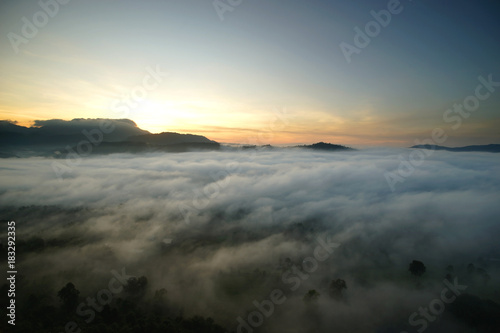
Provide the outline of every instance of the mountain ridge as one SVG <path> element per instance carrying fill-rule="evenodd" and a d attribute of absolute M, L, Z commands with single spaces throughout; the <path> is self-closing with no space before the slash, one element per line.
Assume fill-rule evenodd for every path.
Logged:
<path fill-rule="evenodd" d="M 222 147 L 231 150 L 232 146 L 224 146 L 219 143 L 204 136 L 195 134 L 184 134 L 173 132 L 152 133 L 137 126 L 135 122 L 129 119 L 85 118 L 76 118 L 71 120 L 52 119 L 48 120 L 36 120 L 33 126 L 29 127 L 21 126 L 14 122 L 6 120 L 0 120 L 0 158 L 39 156 L 45 156 L 60 157 L 63 150 L 77 150 L 80 143 L 85 142 L 94 144 L 92 151 L 97 154 L 157 152 L 183 152 L 197 150 L 218 150 Z M 490 144 L 486 145 L 473 145 L 461 147 L 450 147 L 435 145 L 416 145 L 409 148 L 419 149 L 442 150 L 456 152 L 489 152 L 496 153 L 500 152 L 500 144 Z M 355 149 L 341 145 L 322 142 L 318 142 L 310 145 L 289 146 L 284 148 L 297 148 L 326 151 L 354 151 Z M 237 149 L 273 149 L 277 148 L 270 145 L 242 145 Z"/>
<path fill-rule="evenodd" d="M 412 146 L 409 148 L 417 149 L 440 150 L 450 151 L 455 152 L 483 152 L 500 153 L 500 144 L 477 145 L 472 145 L 460 147 L 450 147 L 435 145 L 431 145 L 428 144 L 424 145 L 418 145 Z"/>
<path fill-rule="evenodd" d="M 129 119 L 83 118 L 76 118 L 68 121 L 57 119 L 35 121 L 33 126 L 27 127 L 18 125 L 14 122 L 4 120 L 0 121 L 0 157 L 31 156 L 59 156 L 63 150 L 77 150 L 77 145 L 81 143 L 93 143 L 93 153 L 165 151 L 177 152 L 198 149 L 205 150 L 210 149 L 215 150 L 219 148 L 219 143 L 200 135 L 173 133 L 175 132 L 165 132 L 157 134 L 153 134 L 146 130 L 139 128 L 135 122 Z"/>

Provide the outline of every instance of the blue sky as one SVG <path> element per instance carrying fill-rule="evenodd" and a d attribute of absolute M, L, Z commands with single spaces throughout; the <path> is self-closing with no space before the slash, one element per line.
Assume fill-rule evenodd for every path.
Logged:
<path fill-rule="evenodd" d="M 326 141 L 359 145 L 409 145 L 417 138 L 426 138 L 435 127 L 451 127 L 443 121 L 443 113 L 455 103 L 461 103 L 479 84 L 478 77 L 491 75 L 500 82 L 500 6 L 494 1 L 443 1 L 409 0 L 399 2 L 400 13 L 392 15 L 391 22 L 348 62 L 339 46 L 343 42 L 354 45 L 355 27 L 361 28 L 374 19 L 370 13 L 387 9 L 389 1 L 285 1 L 243 0 L 220 18 L 212 2 L 191 0 L 175 1 L 132 1 L 72 0 L 58 9 L 28 42 L 19 44 L 17 54 L 12 42 L 12 33 L 22 36 L 23 16 L 33 23 L 33 16 L 42 9 L 37 1 L 9 1 L 0 4 L 0 58 L 0 117 L 28 124 L 36 119 L 117 117 L 111 106 L 115 100 L 124 100 L 142 82 L 148 68 L 160 68 L 168 74 L 155 89 L 150 90 L 126 115 L 140 126 L 153 132 L 170 131 L 198 133 L 223 142 L 240 142 L 263 131 L 274 131 L 273 143 Z M 450 137 L 447 145 L 498 143 L 500 92 L 495 92 L 456 130 L 448 130 Z M 276 130 L 268 127 L 277 110 L 287 113 L 286 125 Z"/>

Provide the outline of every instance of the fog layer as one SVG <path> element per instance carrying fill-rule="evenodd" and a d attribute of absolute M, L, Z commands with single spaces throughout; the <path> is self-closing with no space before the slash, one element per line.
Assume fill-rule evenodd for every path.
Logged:
<path fill-rule="evenodd" d="M 238 317 L 246 318 L 255 308 L 253 301 L 267 300 L 274 289 L 282 290 L 287 298 L 259 328 L 264 332 L 371 332 L 408 328 L 408 316 L 440 295 L 447 265 L 454 265 L 454 276 L 468 285 L 467 292 L 500 302 L 498 266 L 500 255 L 498 239 L 500 232 L 500 156 L 496 154 L 436 151 L 392 189 L 386 178 L 386 172 L 397 172 L 401 158 L 414 150 L 402 149 L 378 149 L 337 153 L 293 149 L 281 150 L 168 154 L 91 156 L 67 172 L 61 181 L 51 167 L 55 160 L 39 158 L 1 160 L 0 197 L 2 218 L 16 220 L 18 240 L 28 242 L 42 238 L 45 246 L 19 253 L 19 271 L 25 276 L 23 289 L 43 289 L 51 295 L 71 280 L 85 297 L 105 287 L 112 271 L 125 268 L 128 274 L 148 277 L 149 295 L 162 288 L 167 289 L 169 305 L 185 313 L 211 316 L 228 328 L 237 329 Z M 293 280 L 292 264 L 302 272 L 308 272 L 303 260 L 313 256 L 320 241 L 335 242 L 339 246 L 303 278 Z M 338 278 L 345 280 L 347 287 L 341 299 L 329 297 L 329 283 Z M 469 263 L 487 270 L 491 278 L 487 283 L 465 273 Z M 407 271 L 411 260 L 421 260 L 428 270 L 417 279 Z M 439 325 L 458 325 L 454 318 L 444 316 L 443 323 L 429 326 L 428 332 L 439 331 Z M 302 299 L 312 288 L 321 294 L 312 306 Z"/>

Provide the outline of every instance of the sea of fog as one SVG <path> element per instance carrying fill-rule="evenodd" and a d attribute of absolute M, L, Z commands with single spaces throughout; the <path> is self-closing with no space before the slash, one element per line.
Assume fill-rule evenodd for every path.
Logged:
<path fill-rule="evenodd" d="M 124 270 L 128 275 L 148 277 L 145 298 L 152 298 L 157 290 L 164 288 L 169 308 L 187 316 L 196 315 L 209 316 L 224 327 L 240 332 L 382 332 L 416 331 L 425 327 L 426 332 L 452 330 L 465 325 L 445 309 L 430 319 L 421 314 L 408 318 L 441 297 L 446 274 L 450 274 L 452 283 L 467 287 L 465 292 L 500 303 L 500 154 L 437 151 L 416 156 L 411 149 L 380 148 L 345 152 L 324 152 L 296 149 L 284 149 L 133 155 L 126 154 L 96 155 L 71 163 L 63 160 L 38 158 L 0 160 L 0 210 L 2 219 L 16 220 L 18 269 L 23 278 L 18 281 L 18 302 L 24 302 L 31 292 L 41 292 L 57 300 L 56 293 L 70 280 L 78 288 L 81 297 L 91 296 L 107 286 L 113 275 Z M 414 259 L 423 262 L 427 270 L 420 278 L 411 274 L 407 268 Z M 331 297 L 331 280 L 343 279 L 347 286 L 338 297 Z M 65 164 L 64 175 L 58 174 L 56 162 Z M 307 293 L 313 289 L 320 295 L 307 301 Z M 272 312 L 266 301 L 274 297 Z M 470 264 L 482 273 L 476 275 Z M 0 230 L 3 239 L 8 229 Z"/>

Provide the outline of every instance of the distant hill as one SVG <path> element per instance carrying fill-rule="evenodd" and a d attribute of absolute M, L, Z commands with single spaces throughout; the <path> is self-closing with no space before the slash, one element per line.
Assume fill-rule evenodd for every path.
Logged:
<path fill-rule="evenodd" d="M 0 148 L 4 148 L 7 146 L 48 146 L 52 147 L 70 144 L 71 145 L 87 139 L 83 131 L 91 132 L 97 129 L 105 122 L 113 130 L 108 133 L 100 132 L 104 135 L 102 141 L 121 141 L 126 139 L 131 136 L 149 134 L 149 132 L 141 129 L 132 121 L 128 119 L 75 119 L 68 121 L 57 119 L 50 120 L 37 120 L 32 127 L 25 127 L 16 125 L 6 121 L 0 121 Z"/>
<path fill-rule="evenodd" d="M 270 144 L 264 145 L 253 145 L 231 146 L 224 146 L 228 149 L 233 150 L 241 149 L 246 150 L 270 150 L 291 149 L 295 149 L 299 148 L 304 149 L 320 150 L 327 151 L 354 151 L 355 149 L 341 145 L 334 144 L 321 142 L 309 145 L 303 145 L 283 147 L 279 147 L 268 145 Z"/>
<path fill-rule="evenodd" d="M 500 144 L 491 144 L 487 145 L 475 145 L 460 147 L 450 147 L 435 145 L 416 145 L 409 148 L 423 149 L 438 150 L 443 150 L 455 152 L 487 152 L 496 153 L 500 152 Z"/>
<path fill-rule="evenodd" d="M 23 157 L 39 155 L 48 156 L 58 156 L 64 152 L 67 147 L 76 147 L 79 142 L 97 140 L 98 144 L 94 144 L 92 152 L 97 153 L 130 152 L 159 151 L 166 151 L 177 152 L 193 150 L 219 149 L 219 144 L 202 136 L 198 135 L 171 133 L 152 134 L 148 131 L 139 128 L 136 123 L 128 119 L 75 119 L 68 121 L 57 119 L 36 121 L 32 127 L 24 127 L 8 121 L 0 121 L 0 158 L 4 158 L 18 156 Z"/>
<path fill-rule="evenodd" d="M 0 133 L 10 133 L 21 134 L 25 134 L 30 130 L 27 128 L 8 121 L 0 121 Z"/>
<path fill-rule="evenodd" d="M 186 134 L 182 134 L 171 132 L 165 132 L 158 134 L 148 134 L 128 137 L 127 141 L 147 143 L 157 145 L 168 145 L 186 143 L 217 143 L 214 141 L 210 140 L 203 136 L 198 135 Z"/>
<path fill-rule="evenodd" d="M 39 156 L 49 156 L 57 158 L 64 158 L 71 151 L 78 151 L 79 143 L 86 142 L 92 145 L 91 154 L 131 153 L 158 152 L 178 152 L 216 150 L 221 149 L 221 145 L 217 142 L 200 135 L 165 132 L 157 134 L 153 134 L 138 127 L 136 123 L 128 119 L 86 119 L 80 118 L 68 121 L 59 119 L 45 120 L 37 120 L 32 127 L 24 127 L 8 121 L 0 121 L 0 158 Z M 268 150 L 297 148 L 327 151 L 349 151 L 354 149 L 341 145 L 319 142 L 314 144 L 282 148 L 266 145 L 260 146 L 246 145 L 236 148 L 232 146 L 225 146 L 224 150 L 245 149 L 264 149 Z"/>
<path fill-rule="evenodd" d="M 334 144 L 321 142 L 316 143 L 311 145 L 295 146 L 297 148 L 302 148 L 318 150 L 334 151 L 345 150 L 343 151 L 355 150 L 352 148 L 341 145 Z"/>

